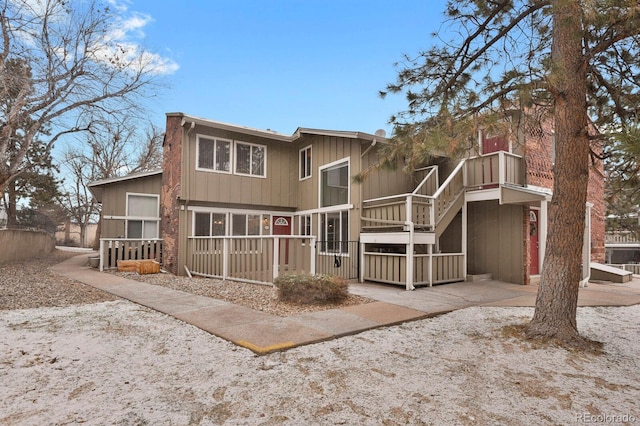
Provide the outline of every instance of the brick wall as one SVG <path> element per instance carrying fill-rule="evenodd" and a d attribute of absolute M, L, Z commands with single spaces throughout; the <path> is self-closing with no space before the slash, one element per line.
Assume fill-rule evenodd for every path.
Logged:
<path fill-rule="evenodd" d="M 592 262 L 605 263 L 605 216 L 606 212 L 605 201 L 605 183 L 603 162 L 598 159 L 594 159 L 591 164 L 589 178 L 587 200 L 593 204 L 591 211 L 591 258 Z M 591 146 L 596 153 L 601 153 L 601 146 Z"/>
<path fill-rule="evenodd" d="M 163 267 L 174 274 L 178 274 L 179 224 L 179 217 L 180 207 L 179 202 L 182 166 L 181 156 L 182 152 L 182 116 L 167 116 L 167 120 L 165 138 L 163 145 L 163 164 L 161 206 L 161 233 L 164 240 L 163 257 Z"/>
<path fill-rule="evenodd" d="M 546 122 L 525 132 L 526 143 L 525 148 L 525 164 L 528 184 L 546 188 L 553 189 L 553 167 L 554 153 L 553 126 L 551 121 L 547 120 Z M 604 183 L 603 165 L 601 160 L 593 159 L 590 170 L 588 186 L 587 200 L 593 204 L 591 212 L 591 260 L 603 263 L 605 258 L 604 242 L 605 238 L 605 218 Z M 528 243 L 524 261 L 528 261 Z M 592 147 L 596 152 L 601 149 L 597 146 Z"/>

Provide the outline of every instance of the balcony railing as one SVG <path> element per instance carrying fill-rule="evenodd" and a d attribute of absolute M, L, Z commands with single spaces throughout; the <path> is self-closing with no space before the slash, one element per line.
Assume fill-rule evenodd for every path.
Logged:
<path fill-rule="evenodd" d="M 480 189 L 486 189 L 506 184 L 521 186 L 525 186 L 525 171 L 522 157 L 503 151 L 497 152 L 470 158 L 465 161 L 465 182 L 467 190 Z"/>
<path fill-rule="evenodd" d="M 635 233 L 628 231 L 615 231 L 613 232 L 607 232 L 605 235 L 605 243 L 610 244 L 640 244 L 640 239 Z"/>
<path fill-rule="evenodd" d="M 154 260 L 162 264 L 163 239 L 144 239 L 122 238 L 100 238 L 100 270 L 116 268 L 118 261 L 125 260 Z"/>
<path fill-rule="evenodd" d="M 413 223 L 414 229 L 429 231 L 433 229 L 432 212 L 433 198 L 429 196 L 418 195 L 414 194 L 402 194 L 363 201 L 361 222 L 363 231 L 368 232 L 398 231 L 407 230 Z"/>
<path fill-rule="evenodd" d="M 464 253 L 459 253 L 413 255 L 413 285 L 430 285 L 449 282 L 464 281 Z M 364 252 L 363 279 L 401 285 L 405 285 L 407 281 L 407 254 L 400 254 L 369 252 Z"/>
<path fill-rule="evenodd" d="M 240 281 L 271 284 L 279 275 L 287 274 L 315 274 L 316 250 L 315 237 L 303 236 L 262 236 L 251 237 L 237 236 L 219 237 L 188 237 L 187 252 L 187 269 L 189 273 L 195 275 Z"/>

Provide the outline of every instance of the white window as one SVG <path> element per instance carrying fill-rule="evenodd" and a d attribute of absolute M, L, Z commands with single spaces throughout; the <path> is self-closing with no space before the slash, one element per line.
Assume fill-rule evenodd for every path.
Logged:
<path fill-rule="evenodd" d="M 348 211 L 330 212 L 320 214 L 320 239 L 322 240 L 320 246 L 320 251 L 326 253 L 348 253 L 348 241 L 349 237 L 348 222 Z"/>
<path fill-rule="evenodd" d="M 197 136 L 197 148 L 196 152 L 197 158 L 197 169 L 202 170 L 214 171 L 230 173 L 230 167 L 231 161 L 230 157 L 231 147 L 231 141 L 227 140 Z"/>
<path fill-rule="evenodd" d="M 243 236 L 247 235 L 251 236 L 256 235 L 260 235 L 261 220 L 261 216 L 258 214 L 235 214 L 235 212 L 232 216 L 232 236 Z"/>
<path fill-rule="evenodd" d="M 312 147 L 308 145 L 308 147 L 301 149 L 299 153 L 300 154 L 299 159 L 299 180 L 303 180 L 311 177 L 312 173 Z"/>
<path fill-rule="evenodd" d="M 235 172 L 236 174 L 253 176 L 266 177 L 266 146 L 252 144 L 241 142 L 235 142 Z"/>
<path fill-rule="evenodd" d="M 222 236 L 226 235 L 226 214 L 222 213 L 194 212 L 194 236 Z"/>
<path fill-rule="evenodd" d="M 320 184 L 320 206 L 325 207 L 348 204 L 349 202 L 349 161 L 343 161 L 326 166 L 320 170 L 321 175 Z"/>
<path fill-rule="evenodd" d="M 312 224 L 311 215 L 303 215 L 299 217 L 299 235 L 309 236 L 312 235 Z"/>
<path fill-rule="evenodd" d="M 126 238 L 132 238 L 149 239 L 158 238 L 159 232 L 159 195 L 135 194 L 131 194 L 127 193 L 127 201 Z"/>

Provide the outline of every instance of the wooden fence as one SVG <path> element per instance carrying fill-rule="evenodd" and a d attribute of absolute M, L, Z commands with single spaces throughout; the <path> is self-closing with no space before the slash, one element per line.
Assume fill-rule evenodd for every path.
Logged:
<path fill-rule="evenodd" d="M 225 237 L 189 237 L 187 247 L 187 268 L 191 274 L 195 275 L 240 281 L 260 283 L 272 283 L 279 275 L 290 274 L 315 274 L 315 237 L 303 236 L 291 236 L 235 237 L 227 236 Z"/>
<path fill-rule="evenodd" d="M 426 254 L 413 255 L 413 285 L 430 285 L 449 282 L 464 281 L 464 266 L 465 258 L 463 253 L 443 253 L 430 255 Z M 405 254 L 366 252 L 364 254 L 363 277 L 366 280 L 402 285 L 406 285 L 407 279 L 407 258 Z"/>

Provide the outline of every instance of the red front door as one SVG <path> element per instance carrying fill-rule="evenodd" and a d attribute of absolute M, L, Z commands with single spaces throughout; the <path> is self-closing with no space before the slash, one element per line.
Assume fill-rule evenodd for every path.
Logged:
<path fill-rule="evenodd" d="M 292 216 L 278 216 L 274 215 L 272 218 L 272 235 L 291 235 L 292 225 Z M 280 254 L 280 261 L 284 260 L 285 265 L 288 261 L 289 241 L 287 240 L 284 246 L 284 250 L 282 250 L 283 245 L 280 245 L 281 249 Z"/>
<path fill-rule="evenodd" d="M 533 209 L 529 211 L 529 222 L 530 244 L 530 254 L 529 275 L 535 275 L 539 274 L 539 226 L 538 228 L 539 222 L 539 210 L 533 210 Z"/>

